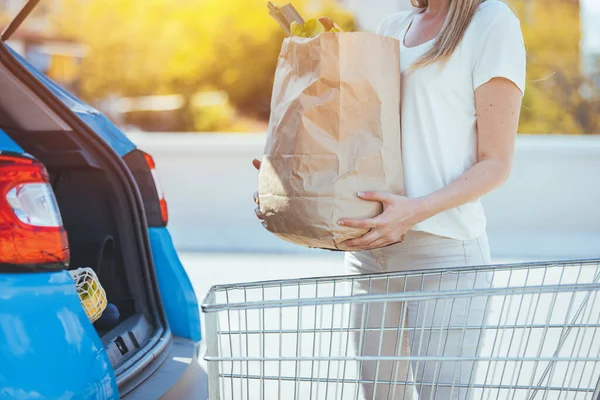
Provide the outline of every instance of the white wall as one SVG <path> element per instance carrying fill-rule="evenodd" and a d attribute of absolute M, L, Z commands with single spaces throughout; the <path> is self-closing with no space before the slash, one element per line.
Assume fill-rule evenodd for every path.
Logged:
<path fill-rule="evenodd" d="M 382 19 L 387 15 L 410 8 L 410 0 L 343 0 L 342 3 L 355 14 L 360 28 L 362 30 L 375 31 Z"/>
<path fill-rule="evenodd" d="M 495 257 L 521 257 L 551 259 L 600 257 L 600 137 L 570 136 L 521 136 L 518 140 L 515 163 L 512 176 L 504 187 L 485 198 L 491 244 Z M 170 216 L 169 228 L 179 249 L 207 251 L 270 252 L 308 251 L 285 243 L 264 230 L 254 217 L 252 195 L 255 190 L 257 174 L 251 164 L 252 158 L 262 155 L 264 135 L 258 134 L 132 134 L 131 138 L 143 149 L 154 156 L 169 206 Z"/>
<path fill-rule="evenodd" d="M 600 90 L 600 78 L 596 78 L 600 73 L 600 24 L 597 23 L 600 21 L 600 0 L 581 0 L 581 26 L 582 36 L 580 44 L 581 48 L 581 54 L 583 63 L 582 67 L 586 75 L 596 80 L 595 82 L 596 88 Z"/>

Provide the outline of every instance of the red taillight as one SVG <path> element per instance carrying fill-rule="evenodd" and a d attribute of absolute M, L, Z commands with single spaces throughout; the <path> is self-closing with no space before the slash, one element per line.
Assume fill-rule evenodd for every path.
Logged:
<path fill-rule="evenodd" d="M 155 162 L 152 157 L 148 154 L 144 152 L 144 158 L 150 170 L 155 186 L 157 194 L 159 201 L 160 210 L 161 214 L 162 222 L 166 225 L 168 221 L 168 209 L 166 200 L 160 184 L 160 181 L 156 170 L 156 166 Z"/>
<path fill-rule="evenodd" d="M 0 264 L 44 264 L 51 263 L 68 264 L 70 256 L 67 237 L 53 191 L 49 183 L 48 174 L 44 166 L 36 160 L 23 157 L 0 154 Z"/>

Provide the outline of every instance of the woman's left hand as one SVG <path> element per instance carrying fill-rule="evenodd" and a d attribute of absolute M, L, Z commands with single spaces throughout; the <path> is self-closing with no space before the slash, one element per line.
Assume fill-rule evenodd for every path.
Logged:
<path fill-rule="evenodd" d="M 359 250 L 369 250 L 383 247 L 403 241 L 405 234 L 418 223 L 428 218 L 423 200 L 388 193 L 374 192 L 365 192 L 357 194 L 361 199 L 379 202 L 383 204 L 383 212 L 378 216 L 374 218 L 360 219 L 343 219 L 339 221 L 340 226 L 370 229 L 370 231 L 361 237 L 343 242 L 343 245 L 349 248 Z"/>

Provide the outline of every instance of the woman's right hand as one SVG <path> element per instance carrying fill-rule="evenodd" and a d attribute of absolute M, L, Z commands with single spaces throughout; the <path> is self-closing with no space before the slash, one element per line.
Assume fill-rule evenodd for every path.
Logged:
<path fill-rule="evenodd" d="M 255 213 L 258 219 L 262 221 L 262 225 L 266 227 L 266 223 L 264 219 L 264 215 L 260 212 L 260 202 L 258 194 L 258 192 L 255 192 L 253 196 L 254 200 L 254 201 L 257 206 L 255 209 Z M 257 159 L 253 159 L 252 163 L 256 170 L 260 170 L 261 163 L 262 162 Z"/>

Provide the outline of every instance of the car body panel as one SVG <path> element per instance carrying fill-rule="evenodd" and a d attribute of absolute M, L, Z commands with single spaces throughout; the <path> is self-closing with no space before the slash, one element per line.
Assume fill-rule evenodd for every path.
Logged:
<path fill-rule="evenodd" d="M 197 343 L 191 340 L 174 336 L 169 351 L 158 370 L 142 383 L 133 391 L 122 396 L 123 400 L 144 400 L 160 398 L 162 400 L 182 400 L 186 399 L 203 400 L 208 398 L 208 376 L 201 366 L 198 359 L 199 351 Z"/>
<path fill-rule="evenodd" d="M 0 130 L 0 151 L 6 151 L 20 154 L 24 153 L 24 150 L 19 146 L 1 129 Z"/>
<path fill-rule="evenodd" d="M 155 267 L 156 274 L 163 304 L 170 328 L 174 335 L 196 341 L 201 340 L 200 325 L 200 319 L 198 302 L 190 280 L 174 248 L 170 234 L 166 228 L 149 228 L 149 235 Z"/>
<path fill-rule="evenodd" d="M 180 261 L 172 242 L 170 234 L 166 228 L 149 228 L 149 234 L 158 284 L 160 288 L 164 307 L 172 331 L 174 335 L 198 341 L 200 340 L 200 322 L 198 302 L 188 277 Z M 74 112 L 121 157 L 136 149 L 136 145 L 116 126 L 103 114 L 82 102 L 52 81 L 17 53 L 11 50 L 16 59 L 66 105 Z"/>
<path fill-rule="evenodd" d="M 98 334 L 87 318 L 68 272 L 63 271 L 51 273 L 0 274 L 0 398 L 75 399 L 108 399 L 120 398 L 114 372 Z M 148 229 L 149 241 L 153 257 L 156 277 L 169 327 L 174 336 L 197 343 L 201 340 L 199 307 L 192 285 L 179 259 L 168 230 L 163 227 Z M 9 49 L 16 60 L 68 107 L 121 157 L 136 149 L 136 145 L 103 114 L 82 102 L 52 81 L 16 52 Z M 0 151 L 24 152 L 13 140 L 0 130 Z M 189 382 L 195 382 L 198 387 L 203 387 L 201 381 L 189 378 L 192 370 L 187 367 L 186 381 L 178 382 L 172 388 L 191 386 Z M 194 357 L 194 347 L 184 346 L 187 359 Z M 134 395 L 137 390 L 133 389 L 128 395 Z"/>
<path fill-rule="evenodd" d="M 118 391 L 113 369 L 100 339 L 84 311 L 69 273 L 65 271 L 46 273 L 24 273 L 0 274 L 0 361 L 0 399 L 85 399 L 89 398 L 108 399 L 118 399 Z"/>

